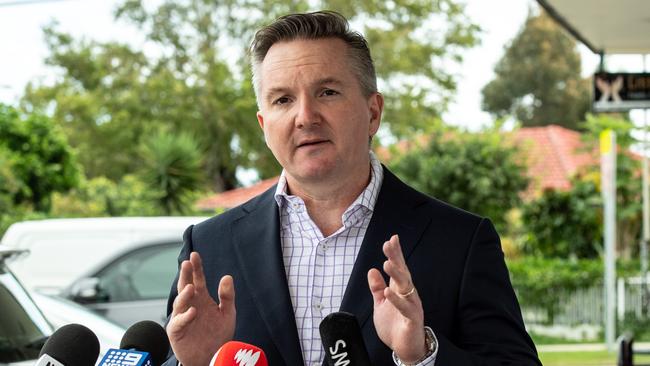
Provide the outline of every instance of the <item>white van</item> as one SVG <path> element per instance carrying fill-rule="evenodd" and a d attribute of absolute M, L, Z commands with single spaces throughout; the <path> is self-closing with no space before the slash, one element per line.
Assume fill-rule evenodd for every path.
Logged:
<path fill-rule="evenodd" d="M 54 219 L 21 222 L 11 225 L 0 242 L 0 245 L 8 248 L 29 250 L 30 254 L 10 263 L 10 268 L 25 286 L 41 293 L 61 296 L 82 304 L 125 327 L 141 320 L 154 320 L 162 323 L 165 319 L 166 301 L 177 266 L 176 259 L 181 248 L 183 231 L 190 225 L 203 221 L 206 217 L 112 217 L 106 218 Z"/>

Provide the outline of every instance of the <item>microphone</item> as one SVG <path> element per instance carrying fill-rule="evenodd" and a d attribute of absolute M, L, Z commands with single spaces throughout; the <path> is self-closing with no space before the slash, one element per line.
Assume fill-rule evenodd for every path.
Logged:
<path fill-rule="evenodd" d="M 169 352 L 170 345 L 165 330 L 157 323 L 149 320 L 136 323 L 127 329 L 120 343 L 120 349 L 109 349 L 101 361 L 98 366 L 160 366 L 166 359 Z"/>
<path fill-rule="evenodd" d="M 237 341 L 229 341 L 224 344 L 215 354 L 210 362 L 210 366 L 268 366 L 268 362 L 265 354 L 262 349 L 253 345 Z"/>
<path fill-rule="evenodd" d="M 84 326 L 79 324 L 69 324 L 60 328 L 53 333 L 42 347 L 36 366 L 94 366 L 100 351 L 100 347 L 98 338 L 91 330 Z"/>
<path fill-rule="evenodd" d="M 346 312 L 336 312 L 328 315 L 322 320 L 319 326 L 319 330 L 326 355 L 327 365 L 332 366 L 346 365 L 353 366 L 369 366 L 371 365 L 368 353 L 361 333 L 361 329 L 354 315 Z"/>

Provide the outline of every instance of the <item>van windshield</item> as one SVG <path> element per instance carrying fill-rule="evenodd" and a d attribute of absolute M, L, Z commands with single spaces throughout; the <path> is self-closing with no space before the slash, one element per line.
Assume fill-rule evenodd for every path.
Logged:
<path fill-rule="evenodd" d="M 20 285 L 10 273 L 6 272 L 0 262 L 0 310 L 0 356 L 0 363 L 10 363 L 37 359 L 40 351 L 48 335 L 42 325 L 36 322 L 42 322 L 42 316 L 31 300 L 27 305 L 25 300 L 29 299 Z"/>

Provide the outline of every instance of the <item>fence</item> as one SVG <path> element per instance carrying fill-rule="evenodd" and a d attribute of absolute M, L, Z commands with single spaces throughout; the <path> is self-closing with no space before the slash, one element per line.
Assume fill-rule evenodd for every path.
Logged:
<path fill-rule="evenodd" d="M 603 321 L 604 298 L 603 285 L 574 291 L 558 288 L 548 290 L 556 292 L 559 300 L 558 309 L 555 314 L 550 314 L 548 310 L 542 307 L 528 306 L 522 308 L 522 314 L 526 324 L 550 324 L 572 326 L 586 324 L 601 325 Z"/>
<path fill-rule="evenodd" d="M 526 324 L 550 324 L 572 326 L 587 324 L 602 325 L 604 313 L 604 291 L 602 283 L 589 288 L 572 291 L 561 289 L 549 289 L 549 291 L 556 291 L 559 299 L 558 309 L 555 314 L 549 314 L 548 310 L 541 307 L 529 306 L 522 307 L 522 314 Z M 631 314 L 639 318 L 644 318 L 648 316 L 648 310 L 650 303 L 650 298 L 644 288 L 648 288 L 639 276 L 634 278 L 619 278 L 617 282 L 617 291 L 616 295 L 618 320 L 622 321 Z M 650 283 L 650 278 L 646 283 Z"/>

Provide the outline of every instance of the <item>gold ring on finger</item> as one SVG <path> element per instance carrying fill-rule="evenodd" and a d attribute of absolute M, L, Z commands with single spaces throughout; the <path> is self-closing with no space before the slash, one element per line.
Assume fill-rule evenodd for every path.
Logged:
<path fill-rule="evenodd" d="M 410 289 L 410 290 L 405 293 L 397 293 L 398 296 L 402 298 L 407 298 L 415 293 L 416 290 L 414 286 Z"/>

